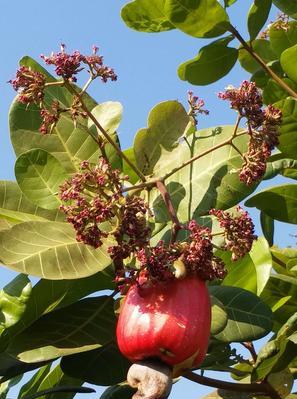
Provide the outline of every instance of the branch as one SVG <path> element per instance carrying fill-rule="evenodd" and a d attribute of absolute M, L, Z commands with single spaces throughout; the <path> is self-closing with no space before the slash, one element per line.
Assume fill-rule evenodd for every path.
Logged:
<path fill-rule="evenodd" d="M 167 189 L 163 181 L 160 180 L 156 182 L 156 186 L 160 192 L 161 195 L 166 206 L 171 219 L 173 224 L 171 242 L 175 242 L 177 233 L 181 228 L 181 226 L 179 221 L 174 207 L 172 201 L 170 194 Z"/>
<path fill-rule="evenodd" d="M 85 111 L 88 116 L 93 122 L 100 132 L 101 132 L 104 137 L 112 146 L 121 158 L 125 160 L 125 161 L 134 171 L 143 182 L 147 181 L 145 177 L 142 173 L 129 159 L 121 150 L 106 131 L 101 125 L 85 104 L 82 98 L 82 95 L 76 91 L 76 90 L 69 82 L 65 81 L 65 86 L 70 92 L 76 96 L 77 96 L 81 103 L 81 108 Z"/>
<path fill-rule="evenodd" d="M 202 385 L 210 386 L 215 388 L 238 392 L 249 392 L 261 394 L 265 394 L 269 395 L 273 399 L 281 399 L 278 393 L 266 382 L 246 384 L 242 383 L 236 383 L 224 381 L 217 380 L 212 378 L 206 377 L 196 374 L 189 370 L 184 372 L 182 376 L 194 382 L 198 383 Z"/>
<path fill-rule="evenodd" d="M 256 363 L 257 359 L 257 354 L 255 350 L 254 346 L 252 342 L 242 342 L 241 344 L 249 351 L 252 357 L 254 363 Z"/>
<path fill-rule="evenodd" d="M 242 45 L 245 50 L 253 57 L 264 70 L 267 74 L 271 76 L 273 80 L 275 80 L 283 89 L 289 93 L 292 97 L 297 98 L 297 93 L 280 78 L 269 66 L 267 66 L 263 59 L 256 53 L 254 51 L 243 38 L 234 26 L 230 25 L 229 29 L 228 29 L 238 40 Z"/>

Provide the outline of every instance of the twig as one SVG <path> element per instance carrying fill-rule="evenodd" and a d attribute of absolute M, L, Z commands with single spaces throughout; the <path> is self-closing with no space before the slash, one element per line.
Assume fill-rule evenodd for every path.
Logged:
<path fill-rule="evenodd" d="M 163 181 L 160 180 L 156 182 L 156 186 L 160 192 L 169 214 L 173 224 L 172 229 L 171 242 L 175 242 L 177 233 L 181 228 L 180 222 L 179 221 L 174 207 L 172 201 L 170 194 L 167 189 Z"/>
<path fill-rule="evenodd" d="M 81 108 L 85 111 L 88 116 L 100 131 L 104 137 L 112 146 L 121 158 L 126 161 L 126 162 L 134 171 L 143 182 L 147 181 L 146 180 L 145 176 L 143 174 L 129 159 L 121 150 L 106 131 L 101 125 L 85 104 L 81 96 L 70 83 L 65 81 L 65 87 L 72 93 L 79 98 L 81 104 Z"/>
<path fill-rule="evenodd" d="M 297 93 L 282 80 L 269 66 L 267 66 L 263 59 L 253 50 L 243 38 L 240 34 L 235 27 L 230 24 L 229 29 L 228 29 L 238 40 L 242 45 L 245 50 L 251 55 L 266 72 L 266 73 L 272 77 L 272 79 L 276 81 L 283 89 L 289 93 L 292 97 L 297 98 Z"/>
<path fill-rule="evenodd" d="M 183 377 L 184 377 L 194 382 L 198 383 L 202 385 L 210 386 L 215 388 L 238 392 L 248 392 L 265 394 L 269 395 L 273 399 L 281 399 L 278 393 L 266 382 L 246 384 L 242 383 L 235 383 L 224 381 L 202 376 L 195 373 L 189 370 L 183 373 Z"/>
<path fill-rule="evenodd" d="M 242 342 L 241 344 L 249 351 L 252 357 L 254 363 L 256 363 L 257 359 L 257 354 L 255 350 L 254 346 L 252 342 Z"/>

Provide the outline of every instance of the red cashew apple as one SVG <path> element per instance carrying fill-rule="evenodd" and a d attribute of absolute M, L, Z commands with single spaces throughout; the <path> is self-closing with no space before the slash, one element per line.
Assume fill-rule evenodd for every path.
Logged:
<path fill-rule="evenodd" d="M 184 369 L 198 366 L 204 359 L 207 349 L 210 332 L 211 312 L 210 298 L 204 281 L 195 276 L 191 276 L 183 279 L 176 279 L 151 285 L 146 284 L 140 285 L 134 284 L 129 290 L 122 306 L 117 326 L 117 339 L 119 348 L 123 355 L 134 362 L 146 359 L 159 359 L 173 368 L 174 377 L 180 374 Z"/>

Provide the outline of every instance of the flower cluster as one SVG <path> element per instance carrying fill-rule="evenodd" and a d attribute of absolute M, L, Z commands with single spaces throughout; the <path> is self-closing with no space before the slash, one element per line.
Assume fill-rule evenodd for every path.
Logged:
<path fill-rule="evenodd" d="M 209 113 L 209 111 L 204 109 L 203 108 L 205 104 L 204 100 L 200 99 L 198 96 L 194 96 L 192 91 L 189 90 L 188 93 L 188 103 L 190 107 L 190 117 L 191 115 L 193 119 L 196 126 L 198 124 L 197 117 L 198 114 L 203 114 L 208 115 Z"/>
<path fill-rule="evenodd" d="M 104 158 L 100 158 L 99 163 L 93 168 L 88 161 L 83 161 L 80 166 L 80 171 L 76 173 L 60 187 L 60 199 L 68 205 L 61 205 L 61 210 L 67 215 L 67 221 L 73 225 L 77 233 L 77 240 L 90 245 L 96 248 L 102 245 L 102 239 L 108 236 L 108 233 L 99 226 L 106 221 L 112 222 L 112 219 L 117 215 L 119 207 L 119 198 L 121 195 L 122 183 L 125 178 L 121 178 L 119 170 L 113 170 Z"/>
<path fill-rule="evenodd" d="M 95 46 L 93 46 L 93 54 L 89 56 L 82 55 L 79 51 L 75 51 L 71 54 L 66 53 L 64 44 L 61 44 L 61 51 L 57 53 L 53 53 L 49 56 L 41 55 L 41 57 L 47 65 L 54 65 L 56 74 L 61 77 L 65 80 L 73 82 L 77 82 L 77 78 L 73 76 L 80 72 L 85 67 L 81 64 L 86 64 L 89 68 L 89 72 L 93 78 L 100 77 L 103 82 L 107 82 L 109 79 L 113 81 L 117 80 L 117 76 L 112 68 L 103 65 L 103 57 L 98 55 L 97 54 L 98 48 Z"/>
<path fill-rule="evenodd" d="M 225 245 L 224 249 L 232 251 L 232 260 L 235 261 L 250 251 L 253 243 L 253 241 L 257 239 L 257 237 L 254 233 L 254 225 L 248 213 L 239 206 L 236 208 L 237 216 L 232 215 L 225 211 L 212 209 L 209 214 L 216 216 L 218 220 L 220 225 L 224 230 Z"/>
<path fill-rule="evenodd" d="M 46 88 L 52 85 L 63 85 L 64 81 L 52 82 L 46 82 L 46 77 L 42 72 L 34 71 L 27 67 L 21 66 L 17 71 L 15 79 L 8 81 L 18 93 L 18 101 L 25 104 L 37 104 L 40 110 L 40 115 L 42 119 L 42 123 L 39 131 L 43 134 L 51 133 L 59 119 L 61 112 L 69 112 L 71 117 L 75 125 L 78 117 L 86 118 L 87 114 L 83 108 L 80 98 L 74 95 L 72 105 L 68 108 L 62 108 L 58 101 L 54 101 L 48 104 L 49 99 L 44 100 Z M 103 65 L 103 57 L 97 54 L 98 48 L 93 46 L 93 54 L 89 56 L 82 55 L 79 51 L 75 51 L 71 54 L 66 53 L 64 44 L 61 44 L 61 52 L 53 53 L 48 57 L 42 54 L 41 57 L 47 65 L 54 65 L 56 74 L 65 81 L 72 82 L 77 82 L 76 76 L 86 65 L 89 69 L 89 73 L 91 74 L 92 80 L 98 77 L 104 82 L 117 80 L 117 77 L 113 69 Z"/>
<path fill-rule="evenodd" d="M 248 147 L 248 151 L 243 156 L 243 164 L 239 176 L 240 180 L 246 184 L 250 185 L 257 181 L 264 175 L 266 168 L 266 163 L 272 151 L 278 143 L 279 128 L 282 120 L 282 114 L 280 110 L 271 105 L 263 109 L 263 102 L 261 93 L 253 82 L 244 81 L 238 89 L 231 87 L 227 88 L 225 92 L 219 94 L 219 98 L 230 101 L 231 107 L 239 112 L 239 116 L 247 119 L 248 133 L 250 137 Z"/>
<path fill-rule="evenodd" d="M 17 71 L 15 79 L 10 80 L 9 83 L 12 83 L 13 89 L 19 92 L 18 101 L 25 104 L 35 103 L 39 105 L 43 102 L 44 96 L 45 81 L 45 76 L 41 73 L 37 71 L 34 71 L 27 67 L 21 66 Z"/>

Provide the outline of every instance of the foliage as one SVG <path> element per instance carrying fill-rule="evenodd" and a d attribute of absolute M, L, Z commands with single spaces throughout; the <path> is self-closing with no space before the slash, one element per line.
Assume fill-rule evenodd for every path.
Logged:
<path fill-rule="evenodd" d="M 245 40 L 232 24 L 227 12 L 237 0 L 134 0 L 124 6 L 120 14 L 127 26 L 137 31 L 154 33 L 177 29 L 195 38 L 216 38 L 200 49 L 197 55 L 179 66 L 178 74 L 181 79 L 196 85 L 207 85 L 227 75 L 237 62 L 251 75 L 251 83 L 245 81 L 239 89 L 229 87 L 220 97 L 230 102 L 236 116 L 234 125 L 197 129 L 198 115 L 205 113 L 201 100 L 191 94 L 188 99 L 189 111 L 180 103 L 172 100 L 159 103 L 149 113 L 147 126 L 136 133 L 132 148 L 122 150 L 117 132 L 121 121 L 122 105 L 111 101 L 99 104 L 85 92 L 94 79 L 117 80 L 114 70 L 104 65 L 95 48 L 92 55 L 66 54 L 64 46 L 59 53 L 44 58 L 46 64 L 55 66 L 57 79 L 29 56 L 22 58 L 17 76 L 11 83 L 20 92 L 10 108 L 9 121 L 12 145 L 17 157 L 15 168 L 16 182 L 0 181 L 0 261 L 20 274 L 0 291 L 0 398 L 6 399 L 10 389 L 28 371 L 36 370 L 34 376 L 20 389 L 19 398 L 31 397 L 58 398 L 61 391 L 70 399 L 78 392 L 90 392 L 81 385 L 85 382 L 108 387 L 101 398 L 131 398 L 135 391 L 124 383 L 130 363 L 118 350 L 115 337 L 117 292 L 126 293 L 127 285 L 138 280 L 140 267 L 152 279 L 177 277 L 183 267 L 201 277 L 201 264 L 209 266 L 209 291 L 212 297 L 212 319 L 210 345 L 200 370 L 228 371 L 235 380 L 242 379 L 252 387 L 235 395 L 230 385 L 219 387 L 209 380 L 208 385 L 220 388 L 208 397 L 214 398 L 257 397 L 267 394 L 274 398 L 294 398 L 290 391 L 297 374 L 297 249 L 274 247 L 274 221 L 296 224 L 297 190 L 295 182 L 297 175 L 297 79 L 296 68 L 297 46 L 297 4 L 295 0 L 252 0 L 247 19 L 248 36 Z M 244 235 L 251 223 L 247 215 L 236 205 L 245 200 L 245 206 L 259 208 L 263 236 L 253 243 Z M 75 199 L 79 190 L 85 194 L 79 199 L 88 209 L 93 224 L 87 225 L 81 208 L 70 207 L 65 199 Z M 292 179 L 287 183 L 272 186 L 253 194 L 261 181 L 273 179 L 279 175 Z M 82 66 L 89 70 L 89 79 L 83 90 L 74 83 Z M 261 32 L 269 17 L 272 4 L 285 13 Z M 274 333 L 257 355 L 251 342 L 270 333 Z M 239 355 L 232 346 L 234 342 L 243 344 L 250 352 L 250 358 Z M 103 175 L 97 173 L 99 156 L 107 165 Z M 242 101 L 242 94 L 252 93 L 254 97 L 248 106 Z M 30 275 L 40 279 L 35 285 L 30 282 Z M 98 180 L 95 184 L 89 177 L 93 171 Z M 94 234 L 88 243 L 82 234 Z M 100 237 L 96 224 L 100 218 Z M 167 261 L 171 267 L 162 267 Z M 262 89 L 260 98 L 257 86 Z"/>

